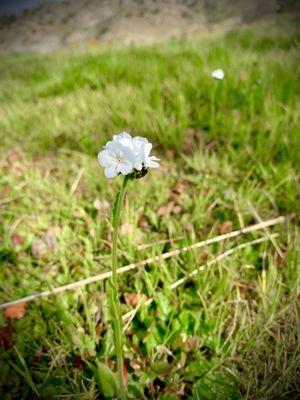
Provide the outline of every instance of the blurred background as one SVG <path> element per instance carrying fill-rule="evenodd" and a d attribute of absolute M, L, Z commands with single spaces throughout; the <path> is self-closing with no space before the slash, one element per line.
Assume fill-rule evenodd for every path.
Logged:
<path fill-rule="evenodd" d="M 49 1 L 35 0 L 1 0 L 0 6 L 1 20 L 1 34 L 0 51 L 32 51 L 44 52 L 63 47 L 67 45 L 84 46 L 88 44 L 107 43 L 148 43 L 172 37 L 178 37 L 209 33 L 226 30 L 231 27 L 237 26 L 267 17 L 299 11 L 300 7 L 298 0 L 255 0 L 251 1 L 241 0 L 220 0 L 216 1 L 204 0 L 139 0 L 68 0 L 64 1 L 56 0 Z"/>
<path fill-rule="evenodd" d="M 264 399 L 299 399 L 300 354 L 299 349 L 299 156 L 300 152 L 299 61 L 299 1 L 190 0 L 52 0 L 0 0 L 0 282 L 0 304 L 96 275 L 110 270 L 111 234 L 111 207 L 121 179 L 107 180 L 97 162 L 97 154 L 113 134 L 125 131 L 146 137 L 154 144 L 153 153 L 161 159 L 161 167 L 135 182 L 129 182 L 120 231 L 120 267 L 262 221 L 285 216 L 283 224 L 162 260 L 120 276 L 122 314 L 131 311 L 142 299 L 155 298 L 150 306 L 141 307 L 126 330 L 125 370 L 129 399 Z M 0 311 L 0 397 L 4 399 L 66 398 L 101 399 L 110 397 L 99 379 L 98 360 L 115 369 L 105 282 L 99 282 L 34 301 L 25 301 Z M 200 267 L 202 271 L 175 289 L 170 286 Z M 206 263 L 229 249 L 235 249 L 230 255 L 208 268 Z M 254 246 L 248 242 L 261 238 L 266 240 Z M 271 231 L 278 235 L 269 241 Z"/>

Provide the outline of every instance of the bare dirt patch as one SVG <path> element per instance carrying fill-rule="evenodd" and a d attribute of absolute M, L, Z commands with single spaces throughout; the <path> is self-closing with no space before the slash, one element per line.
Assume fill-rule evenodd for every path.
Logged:
<path fill-rule="evenodd" d="M 293 10 L 300 8 L 296 1 L 284 1 L 272 0 L 248 2 L 244 0 L 235 1 L 231 0 L 84 0 L 71 1 L 65 0 L 37 5 L 12 15 L 0 18 L 0 53 L 13 51 L 18 52 L 27 51 L 46 52 L 67 46 L 73 46 L 100 45 L 104 43 L 141 43 L 146 44 L 174 37 L 190 36 L 197 34 L 204 35 L 212 32 L 226 29 L 244 22 L 249 22 L 265 16 Z"/>

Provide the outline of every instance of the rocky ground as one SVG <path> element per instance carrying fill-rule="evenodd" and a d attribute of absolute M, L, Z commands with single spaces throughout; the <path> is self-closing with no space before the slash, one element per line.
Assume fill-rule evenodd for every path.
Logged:
<path fill-rule="evenodd" d="M 189 36 L 195 34 L 204 34 L 254 20 L 265 16 L 300 9 L 296 1 L 291 0 L 285 1 L 269 0 L 265 1 L 227 0 L 109 0 L 65 0 L 55 2 L 45 3 L 26 9 L 13 15 L 2 16 L 0 22 L 0 53 L 29 51 L 46 52 L 66 46 L 83 46 L 90 44 L 117 42 L 128 43 L 149 43 L 171 37 Z"/>

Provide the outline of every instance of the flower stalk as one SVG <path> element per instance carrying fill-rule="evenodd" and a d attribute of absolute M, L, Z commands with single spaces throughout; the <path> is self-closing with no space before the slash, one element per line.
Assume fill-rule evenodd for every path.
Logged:
<path fill-rule="evenodd" d="M 112 270 L 111 287 L 110 306 L 113 319 L 114 333 L 114 341 L 117 360 L 118 388 L 119 386 L 119 398 L 122 400 L 126 400 L 125 385 L 123 379 L 123 334 L 122 329 L 123 325 L 120 307 L 119 292 L 118 288 L 117 265 L 118 262 L 117 257 L 117 250 L 118 234 L 119 230 L 121 209 L 129 176 L 125 175 L 123 181 L 120 191 L 117 196 L 115 206 L 113 213 L 113 232 L 112 255 Z"/>
<path fill-rule="evenodd" d="M 119 295 L 117 272 L 117 250 L 118 234 L 120 222 L 121 209 L 128 180 L 134 180 L 144 177 L 148 172 L 148 168 L 159 168 L 158 158 L 149 154 L 152 149 L 152 144 L 145 138 L 138 136 L 132 138 L 127 132 L 123 132 L 113 136 L 113 140 L 108 142 L 103 149 L 98 155 L 98 160 L 100 164 L 104 169 L 105 176 L 110 179 L 120 175 L 124 175 L 123 182 L 120 191 L 117 196 L 113 209 L 113 233 L 112 256 L 112 277 L 110 283 L 110 289 L 108 293 L 108 299 L 112 317 L 114 342 L 117 361 L 118 395 L 119 399 L 126 400 L 126 395 L 125 386 L 123 378 L 123 325 Z"/>

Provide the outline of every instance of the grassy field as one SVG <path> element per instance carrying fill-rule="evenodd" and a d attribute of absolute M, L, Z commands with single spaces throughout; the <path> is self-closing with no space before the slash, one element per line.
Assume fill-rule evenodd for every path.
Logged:
<path fill-rule="evenodd" d="M 299 395 L 300 354 L 299 349 L 299 228 L 299 116 L 299 35 L 296 27 L 299 19 L 289 19 L 275 23 L 271 21 L 229 32 L 209 39 L 175 40 L 149 47 L 89 48 L 82 52 L 63 51 L 45 55 L 21 54 L 2 56 L 0 62 L 0 121 L 1 143 L 0 257 L 1 303 L 110 270 L 111 228 L 110 206 L 121 180 L 107 181 L 96 161 L 98 151 L 113 134 L 124 130 L 147 137 L 153 142 L 162 167 L 129 186 L 122 218 L 120 267 L 208 238 L 281 215 L 289 216 L 288 221 L 267 230 L 280 233 L 275 239 L 243 248 L 203 270 L 174 291 L 170 285 L 226 250 L 269 234 L 261 231 L 185 253 L 120 275 L 122 312 L 130 311 L 143 295 L 155 299 L 151 305 L 141 307 L 127 329 L 125 356 L 129 399 L 296 399 Z M 113 369 L 115 364 L 106 294 L 106 282 L 102 281 L 27 304 L 26 308 L 15 309 L 10 319 L 0 311 L 0 391 L 2 399 L 86 399 L 103 398 L 97 372 L 97 361 L 105 362 Z M 224 68 L 224 81 L 214 81 L 210 74 L 215 68 Z M 168 243 L 158 243 L 169 238 L 177 239 Z"/>

